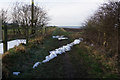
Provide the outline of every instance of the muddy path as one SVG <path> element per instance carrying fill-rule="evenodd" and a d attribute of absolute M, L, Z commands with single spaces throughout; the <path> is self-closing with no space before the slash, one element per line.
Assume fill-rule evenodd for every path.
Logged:
<path fill-rule="evenodd" d="M 65 76 L 65 78 L 86 78 L 87 76 L 88 75 L 86 66 L 83 64 L 85 64 L 83 59 L 79 57 L 78 53 L 73 52 L 71 51 L 72 52 L 67 52 L 63 57 L 64 65 L 63 65 Z"/>

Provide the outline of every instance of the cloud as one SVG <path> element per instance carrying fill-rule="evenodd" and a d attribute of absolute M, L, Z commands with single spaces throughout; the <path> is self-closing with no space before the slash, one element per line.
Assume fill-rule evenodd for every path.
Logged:
<path fill-rule="evenodd" d="M 97 11 L 98 6 L 104 2 L 106 0 L 33 0 L 35 1 L 35 5 L 39 5 L 46 9 L 51 19 L 50 23 L 52 23 L 49 25 L 64 25 L 62 26 L 67 25 L 79 25 L 83 23 L 87 18 L 88 17 L 93 14 L 96 9 Z M 10 7 L 12 6 L 12 3 L 18 2 L 22 2 L 30 4 L 31 2 L 31 0 L 3 0 L 1 1 L 0 2 L 0 8 L 8 8 L 10 11 Z"/>
<path fill-rule="evenodd" d="M 98 4 L 93 3 L 91 4 L 87 3 L 81 4 L 83 3 L 79 3 L 69 4 L 71 3 L 67 4 L 68 3 L 60 4 L 59 2 L 59 5 L 54 5 L 54 8 L 52 4 L 52 8 L 48 7 L 50 8 L 49 11 L 49 15 L 51 16 L 52 20 L 51 19 L 52 24 L 57 25 L 61 25 L 59 26 L 64 25 L 79 25 L 84 22 L 85 19 L 87 19 L 87 17 L 93 14 L 96 9 L 97 11 L 98 5 Z"/>

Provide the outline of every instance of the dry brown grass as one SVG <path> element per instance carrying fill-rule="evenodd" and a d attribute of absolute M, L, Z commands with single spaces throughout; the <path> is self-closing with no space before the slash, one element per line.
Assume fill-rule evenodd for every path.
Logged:
<path fill-rule="evenodd" d="M 2 76 L 3 78 L 7 78 L 8 77 L 10 73 L 8 69 L 3 66 L 5 65 L 2 65 Z"/>
<path fill-rule="evenodd" d="M 61 31 L 66 32 L 66 30 L 62 28 L 61 27 Z"/>
<path fill-rule="evenodd" d="M 47 28 L 46 31 L 46 36 L 52 35 L 50 34 L 57 28 Z"/>
<path fill-rule="evenodd" d="M 15 53 L 20 53 L 18 52 L 22 53 L 26 53 L 26 49 L 25 46 L 21 45 L 20 46 L 16 46 L 15 49 Z"/>
<path fill-rule="evenodd" d="M 83 45 L 87 48 L 86 49 L 91 51 L 89 55 L 91 55 L 95 60 L 101 64 L 101 67 L 104 72 L 107 72 L 113 74 L 119 74 L 118 70 L 119 70 L 117 66 L 117 61 L 115 56 L 113 57 L 109 57 L 105 54 L 107 53 L 104 49 L 100 48 L 94 46 L 92 47 L 86 44 L 82 44 L 84 43 L 80 44 Z M 83 47 L 80 48 L 83 50 Z"/>
<path fill-rule="evenodd" d="M 38 44 L 42 43 L 40 42 L 45 38 L 42 36 L 38 36 L 40 37 L 36 37 L 35 39 L 29 41 L 29 43 Z"/>
<path fill-rule="evenodd" d="M 74 39 L 80 38 L 81 36 L 82 35 L 78 33 L 75 33 L 71 34 L 68 36 Z"/>
<path fill-rule="evenodd" d="M 96 58 L 99 62 L 103 63 L 101 64 L 103 65 L 110 70 L 112 71 L 110 72 L 117 73 L 118 73 L 117 63 L 116 58 L 115 56 L 111 57 L 106 56 L 106 52 L 107 53 L 109 52 L 102 51 L 104 50 L 99 48 L 99 49 L 94 48 L 93 50 L 93 54 L 94 58 Z"/>
<path fill-rule="evenodd" d="M 2 59 L 5 59 L 6 61 L 7 57 L 11 56 L 10 55 L 10 52 L 6 52 L 2 55 Z"/>

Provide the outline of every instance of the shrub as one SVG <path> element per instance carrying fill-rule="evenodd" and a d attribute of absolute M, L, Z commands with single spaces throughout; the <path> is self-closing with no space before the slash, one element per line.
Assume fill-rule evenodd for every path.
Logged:
<path fill-rule="evenodd" d="M 109 58 L 112 58 L 114 62 L 115 66 L 116 64 L 115 57 L 117 61 L 118 59 L 118 64 L 120 64 L 119 61 L 120 63 L 120 58 L 118 57 L 120 54 L 118 52 L 118 36 L 119 22 L 118 22 L 120 18 L 120 13 L 119 9 L 120 1 L 115 1 L 117 2 L 111 1 L 107 3 L 105 3 L 100 7 L 99 8 L 94 15 L 87 20 L 84 27 L 84 40 L 86 40 L 86 41 L 94 44 L 94 45 L 99 47 L 99 48 L 103 48 L 105 52 L 104 53 L 106 57 L 109 61 Z M 103 50 L 101 49 L 98 51 Z"/>

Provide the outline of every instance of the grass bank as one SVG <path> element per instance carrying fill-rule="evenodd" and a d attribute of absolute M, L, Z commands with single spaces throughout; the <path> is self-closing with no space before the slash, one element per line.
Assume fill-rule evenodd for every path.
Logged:
<path fill-rule="evenodd" d="M 111 72 L 111 68 L 106 68 L 109 67 L 104 65 L 106 64 L 102 64 L 104 63 L 99 61 L 103 58 L 101 58 L 97 59 L 95 55 L 93 55 L 93 47 L 90 46 L 82 42 L 80 44 L 73 47 L 72 46 L 72 50 L 64 54 L 60 55 L 57 55 L 59 56 L 55 58 L 46 63 L 40 65 L 35 69 L 32 68 L 35 62 L 40 61 L 40 62 L 45 59 L 45 56 L 49 55 L 49 51 L 53 50 L 67 44 L 71 42 L 75 39 L 81 37 L 81 32 L 72 32 L 67 30 L 67 31 L 61 28 L 48 28 L 45 36 L 40 36 L 30 40 L 28 46 L 24 45 L 26 44 L 21 44 L 11 49 L 2 56 L 3 64 L 3 77 L 6 78 L 118 78 L 119 76 L 119 75 L 113 72 Z M 70 39 L 66 40 L 58 41 L 57 39 L 53 39 L 52 36 L 55 35 L 64 35 L 68 37 Z M 15 76 L 11 73 L 15 71 L 16 72 L 21 72 L 20 75 L 16 76 Z"/>

